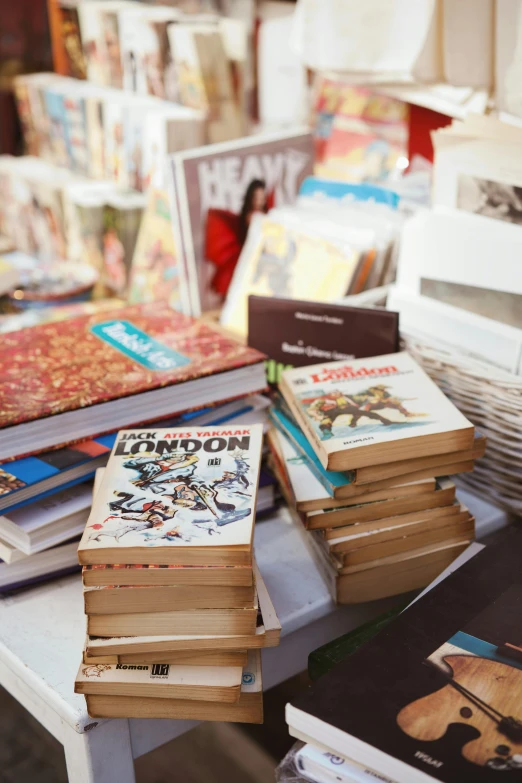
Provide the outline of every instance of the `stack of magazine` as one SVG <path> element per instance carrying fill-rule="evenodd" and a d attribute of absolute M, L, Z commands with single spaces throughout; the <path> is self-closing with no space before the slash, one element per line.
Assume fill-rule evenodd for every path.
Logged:
<path fill-rule="evenodd" d="M 348 362 L 340 361 L 283 371 L 279 396 L 269 414 L 275 429 L 269 434 L 272 464 L 288 503 L 295 511 L 300 529 L 307 529 L 306 538 L 332 588 L 332 592 L 341 604 L 368 601 L 425 586 L 474 539 L 474 518 L 455 496 L 455 486 L 447 475 L 474 469 L 474 460 L 484 453 L 485 441 L 407 353 L 399 353 Z"/>
<path fill-rule="evenodd" d="M 280 627 L 253 553 L 253 537 L 263 435 L 262 425 L 237 425 L 120 431 L 104 474 L 95 490 L 94 503 L 77 553 L 83 568 L 84 596 L 88 635 L 75 689 L 86 695 L 89 714 L 93 717 L 132 717 L 201 719 L 262 722 L 261 648 L 278 644 Z"/>
<path fill-rule="evenodd" d="M 239 417 L 244 424 L 263 422 L 267 400 L 256 393 L 264 389 L 265 379 L 262 353 L 243 347 L 211 326 L 195 321 L 156 303 L 152 305 L 138 305 L 74 318 L 67 321 L 46 323 L 3 336 L 3 353 L 0 361 L 2 384 L 0 398 L 0 592 L 78 568 L 75 540 L 83 531 L 91 503 L 91 481 L 97 468 L 105 466 L 115 441 L 117 428 L 163 418 L 165 425 L 204 424 L 233 421 Z M 264 476 L 259 500 L 263 509 L 273 506 L 273 489 Z"/>

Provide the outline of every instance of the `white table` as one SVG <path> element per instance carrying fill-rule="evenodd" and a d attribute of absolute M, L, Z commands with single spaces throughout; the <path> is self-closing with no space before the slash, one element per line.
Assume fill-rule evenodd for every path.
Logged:
<path fill-rule="evenodd" d="M 153 720 L 91 720 L 87 714 L 84 697 L 73 693 L 75 676 L 80 664 L 85 632 L 81 583 L 80 576 L 72 576 L 0 601 L 0 682 L 64 747 L 70 783 L 133 783 L 135 779 L 133 760 L 196 726 L 194 721 Z M 255 537 L 256 557 L 282 625 L 281 647 L 263 650 L 263 683 L 265 690 L 305 669 L 310 651 L 378 615 L 393 605 L 396 599 L 355 606 L 335 608 L 324 582 L 287 510 L 282 510 L 273 518 L 257 523 Z"/>

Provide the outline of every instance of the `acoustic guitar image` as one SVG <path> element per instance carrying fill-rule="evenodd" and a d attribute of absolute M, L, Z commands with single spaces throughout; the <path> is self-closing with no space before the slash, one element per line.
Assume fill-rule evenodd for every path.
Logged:
<path fill-rule="evenodd" d="M 450 671 L 447 673 L 435 666 L 446 684 L 438 690 L 409 704 L 400 711 L 397 717 L 398 726 L 409 736 L 420 741 L 433 741 L 442 739 L 451 723 L 461 723 L 473 726 L 481 735 L 462 746 L 462 756 L 473 764 L 505 770 L 522 768 L 522 670 L 493 660 L 471 655 L 448 655 L 442 659 Z"/>

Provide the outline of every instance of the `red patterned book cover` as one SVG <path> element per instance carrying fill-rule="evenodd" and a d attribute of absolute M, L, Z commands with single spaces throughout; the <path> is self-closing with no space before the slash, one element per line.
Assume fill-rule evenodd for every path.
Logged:
<path fill-rule="evenodd" d="M 3 335 L 0 362 L 0 429 L 72 411 L 205 377 L 260 363 L 265 357 L 257 351 L 243 346 L 211 326 L 187 317 L 170 309 L 165 302 L 134 306 L 60 322 L 48 323 Z M 218 382 L 216 378 L 216 396 L 219 400 Z M 173 396 L 172 413 L 176 406 Z"/>

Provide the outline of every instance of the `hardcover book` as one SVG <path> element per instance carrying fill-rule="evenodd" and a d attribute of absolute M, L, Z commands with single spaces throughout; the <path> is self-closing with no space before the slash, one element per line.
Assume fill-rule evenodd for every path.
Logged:
<path fill-rule="evenodd" d="M 262 425 L 230 426 L 156 430 L 120 430 L 98 492 L 79 549 L 80 564 L 111 563 L 206 565 L 250 565 L 252 556 L 252 541 L 262 442 Z"/>
<path fill-rule="evenodd" d="M 4 335 L 0 363 L 1 388 L 0 393 L 0 460 L 31 453 L 77 439 L 90 437 L 141 421 L 156 419 L 262 390 L 265 384 L 262 354 L 240 345 L 210 325 L 195 321 L 171 310 L 166 302 L 120 308 L 114 313 L 103 312 L 62 322 L 43 324 L 30 329 Z"/>
<path fill-rule="evenodd" d="M 247 234 L 252 217 L 257 213 L 266 213 L 270 207 L 293 203 L 304 178 L 312 173 L 313 159 L 313 142 L 310 133 L 294 131 L 240 139 L 175 154 L 171 160 L 171 189 L 175 235 L 179 235 L 190 288 L 192 315 L 215 308 L 222 303 Z"/>
<path fill-rule="evenodd" d="M 521 614 L 522 530 L 512 527 L 410 606 L 381 631 L 286 708 L 290 733 L 405 783 L 428 783 L 435 780 L 445 783 L 489 783 L 501 779 L 516 781 L 520 776 L 522 748 L 522 635 Z M 350 693 L 349 700 L 339 700 L 339 693 Z"/>
<path fill-rule="evenodd" d="M 283 371 L 280 389 L 291 410 L 326 470 L 345 470 L 473 448 L 474 427 L 406 352 L 372 358 L 319 364 L 306 368 Z"/>
<path fill-rule="evenodd" d="M 282 370 L 305 366 L 322 361 L 350 360 L 397 352 L 399 345 L 398 314 L 386 310 L 350 307 L 339 305 L 253 295 L 248 297 L 248 344 L 269 356 L 267 364 L 267 378 L 270 383 L 278 384 Z M 266 329 L 267 319 L 270 323 L 270 329 Z"/>

